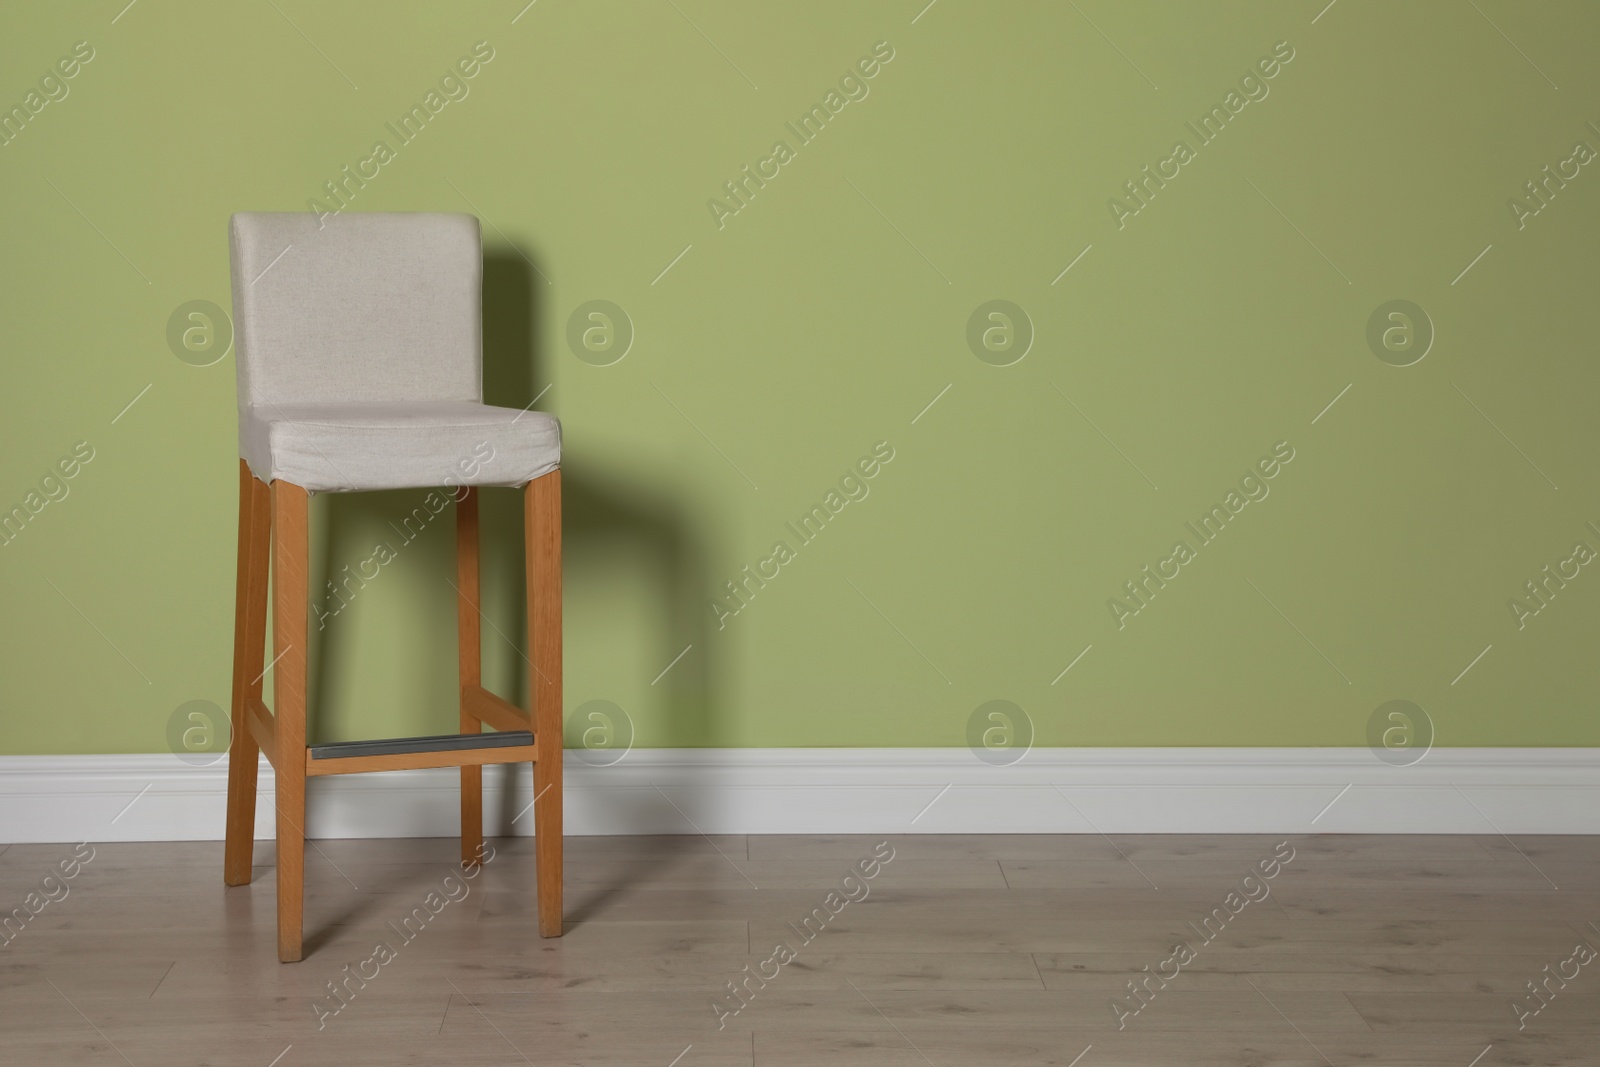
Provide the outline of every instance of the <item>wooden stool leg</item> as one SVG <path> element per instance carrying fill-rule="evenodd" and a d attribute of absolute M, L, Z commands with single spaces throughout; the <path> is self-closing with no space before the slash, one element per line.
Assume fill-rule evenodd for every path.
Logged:
<path fill-rule="evenodd" d="M 480 733 L 483 722 L 468 712 L 467 689 L 481 685 L 481 652 L 478 498 L 476 487 L 463 487 L 456 501 L 456 548 L 457 560 L 459 684 L 460 694 L 460 733 Z M 461 766 L 460 771 L 461 836 L 461 861 L 466 867 L 481 862 L 483 810 L 482 766 Z"/>
<path fill-rule="evenodd" d="M 235 627 L 227 813 L 225 836 L 225 884 L 244 885 L 251 881 L 259 747 L 249 727 L 248 700 L 261 697 L 267 601 L 270 512 L 270 492 L 241 459 Z"/>
<path fill-rule="evenodd" d="M 308 621 L 308 499 L 306 489 L 280 480 L 272 484 L 272 524 L 275 718 L 278 753 L 275 761 L 278 929 L 279 959 L 284 962 L 299 961 L 302 955 L 306 750 L 306 693 Z"/>
<path fill-rule="evenodd" d="M 563 933 L 562 698 L 561 476 L 559 469 L 529 483 L 525 490 L 525 540 L 529 652 L 531 664 L 532 713 L 536 750 L 533 774 L 538 923 L 541 937 L 557 937 Z"/>

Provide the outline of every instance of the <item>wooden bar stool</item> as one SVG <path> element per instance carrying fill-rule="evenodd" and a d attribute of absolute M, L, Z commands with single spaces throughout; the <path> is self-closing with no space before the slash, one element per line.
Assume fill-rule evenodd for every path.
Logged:
<path fill-rule="evenodd" d="M 240 507 L 225 882 L 242 886 L 251 880 L 258 752 L 264 752 L 275 769 L 279 959 L 301 960 L 306 778 L 310 776 L 431 767 L 460 767 L 462 861 L 471 865 L 482 855 L 482 765 L 528 761 L 533 765 L 538 930 L 545 938 L 562 934 L 562 662 L 560 425 L 550 414 L 483 405 L 481 366 L 481 233 L 476 217 L 450 214 L 342 214 L 322 221 L 308 213 L 237 213 L 230 228 L 240 427 Z M 308 746 L 306 742 L 308 607 L 308 496 L 314 493 L 448 486 L 456 500 L 460 734 Z M 480 486 L 523 486 L 531 714 L 485 690 L 481 683 L 477 493 Z M 264 660 L 270 550 L 275 657 Z M 265 670 L 274 672 L 275 709 L 262 701 Z"/>

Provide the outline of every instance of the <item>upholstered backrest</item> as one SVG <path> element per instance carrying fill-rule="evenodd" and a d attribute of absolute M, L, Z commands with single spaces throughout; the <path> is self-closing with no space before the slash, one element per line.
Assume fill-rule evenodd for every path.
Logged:
<path fill-rule="evenodd" d="M 240 404 L 418 400 L 481 400 L 481 234 L 477 218 L 464 214 L 345 213 L 321 219 L 309 211 L 288 213 L 238 213 L 231 218 L 230 240 L 238 383 Z"/>

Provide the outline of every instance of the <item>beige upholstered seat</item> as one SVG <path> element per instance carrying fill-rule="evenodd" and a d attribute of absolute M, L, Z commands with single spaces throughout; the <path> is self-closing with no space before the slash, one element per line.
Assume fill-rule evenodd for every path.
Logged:
<path fill-rule="evenodd" d="M 560 424 L 547 414 L 461 401 L 392 401 L 327 404 L 252 405 L 240 411 L 240 445 L 242 457 L 263 481 L 283 479 L 317 492 L 444 486 L 519 486 L 560 466 Z"/>
<path fill-rule="evenodd" d="M 481 385 L 481 236 L 476 217 L 450 214 L 342 214 L 320 223 L 309 213 L 237 213 L 230 227 L 238 362 L 240 455 L 261 481 L 285 480 L 313 491 L 356 491 L 414 487 L 522 485 L 560 467 L 560 426 L 550 414 L 483 405 Z"/>

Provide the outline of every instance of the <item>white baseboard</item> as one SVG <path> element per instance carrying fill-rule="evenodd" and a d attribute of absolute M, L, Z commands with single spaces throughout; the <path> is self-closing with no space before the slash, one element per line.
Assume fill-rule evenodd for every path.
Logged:
<path fill-rule="evenodd" d="M 1137 749 L 1035 749 L 1016 765 L 991 768 L 964 749 L 636 749 L 612 767 L 591 767 L 569 750 L 566 763 L 566 830 L 568 834 L 1205 833 L 1600 833 L 1600 749 L 1436 749 L 1413 767 L 1389 767 L 1363 748 L 1141 748 Z M 0 756 L 0 842 L 212 840 L 223 836 L 227 761 L 196 768 L 164 755 Z M 444 769 L 314 779 L 308 801 L 308 834 L 317 838 L 452 836 L 458 832 L 457 772 Z M 532 798 L 530 770 L 525 766 L 486 770 L 486 831 L 496 835 L 532 833 L 532 815 L 517 817 Z M 256 836 L 272 837 L 272 769 L 262 762 Z"/>

